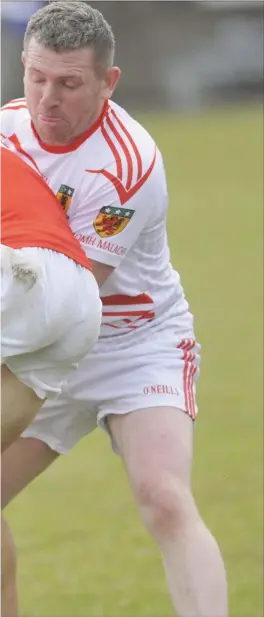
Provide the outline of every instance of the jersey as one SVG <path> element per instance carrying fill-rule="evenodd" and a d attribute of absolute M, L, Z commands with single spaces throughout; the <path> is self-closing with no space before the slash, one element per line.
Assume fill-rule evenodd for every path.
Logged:
<path fill-rule="evenodd" d="M 68 146 L 50 146 L 41 142 L 32 123 L 25 98 L 12 101 L 3 107 L 1 124 L 4 141 L 26 162 L 41 173 L 66 213 L 72 230 L 86 252 L 89 258 L 115 268 L 100 290 L 103 307 L 103 318 L 100 338 L 115 337 L 134 331 L 156 328 L 169 317 L 175 317 L 175 327 L 188 313 L 188 304 L 185 298 L 179 275 L 171 265 L 167 238 L 166 219 L 168 200 L 165 172 L 161 154 L 150 134 L 133 118 L 113 101 L 106 101 L 101 114 L 97 121 L 89 130 Z"/>
<path fill-rule="evenodd" d="M 1 147 L 1 243 L 15 249 L 29 247 L 38 247 L 52 250 L 65 255 L 86 268 L 91 269 L 90 262 L 71 231 L 64 213 L 51 190 L 39 175 L 17 156 L 5 147 Z"/>

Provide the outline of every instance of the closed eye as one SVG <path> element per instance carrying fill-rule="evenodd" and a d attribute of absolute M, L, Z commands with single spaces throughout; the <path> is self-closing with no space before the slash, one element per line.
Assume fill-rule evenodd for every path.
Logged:
<path fill-rule="evenodd" d="M 33 78 L 34 83 L 44 83 L 45 79 L 44 78 L 34 77 Z"/>
<path fill-rule="evenodd" d="M 79 84 L 66 82 L 63 82 L 63 86 L 64 86 L 69 89 L 77 89 L 79 86 Z"/>

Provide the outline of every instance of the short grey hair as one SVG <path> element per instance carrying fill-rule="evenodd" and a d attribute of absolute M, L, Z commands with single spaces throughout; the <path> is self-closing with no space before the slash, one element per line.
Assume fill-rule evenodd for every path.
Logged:
<path fill-rule="evenodd" d="M 35 38 L 38 43 L 57 52 L 87 47 L 91 47 L 94 51 L 95 61 L 96 65 L 100 68 L 107 68 L 113 64 L 115 48 L 115 39 L 111 27 L 98 10 L 91 7 L 86 2 L 78 1 L 54 0 L 38 10 L 31 16 L 26 29 L 24 39 L 24 48 L 26 49 L 31 38 Z"/>

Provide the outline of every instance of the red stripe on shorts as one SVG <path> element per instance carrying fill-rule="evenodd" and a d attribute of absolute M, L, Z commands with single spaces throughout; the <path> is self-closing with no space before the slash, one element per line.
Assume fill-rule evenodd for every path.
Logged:
<path fill-rule="evenodd" d="M 196 343 L 194 339 L 183 339 L 177 347 L 178 349 L 182 349 L 183 353 L 184 366 L 183 375 L 183 382 L 185 405 L 185 409 L 189 416 L 194 420 L 196 411 L 195 408 L 194 385 L 194 376 L 197 370 L 197 365 L 196 367 L 194 363 L 196 355 L 193 351 L 191 354 L 190 350 L 194 348 Z"/>

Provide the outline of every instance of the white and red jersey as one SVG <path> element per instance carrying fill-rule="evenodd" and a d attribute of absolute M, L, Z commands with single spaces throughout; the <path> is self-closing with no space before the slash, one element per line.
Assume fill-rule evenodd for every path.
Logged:
<path fill-rule="evenodd" d="M 103 304 L 103 324 L 101 336 L 113 336 L 140 328 L 153 328 L 167 317 L 183 318 L 188 315 L 188 305 L 185 299 L 178 274 L 171 266 L 166 229 L 166 215 L 168 199 L 165 173 L 161 154 L 152 138 L 143 127 L 113 101 L 106 101 L 100 117 L 93 127 L 68 146 L 48 146 L 41 142 L 32 124 L 26 102 L 23 98 L 12 101 L 3 107 L 1 114 L 1 131 L 3 141 L 26 162 L 40 172 L 65 209 L 72 229 L 90 259 L 116 268 L 101 289 L 101 296 Z"/>

